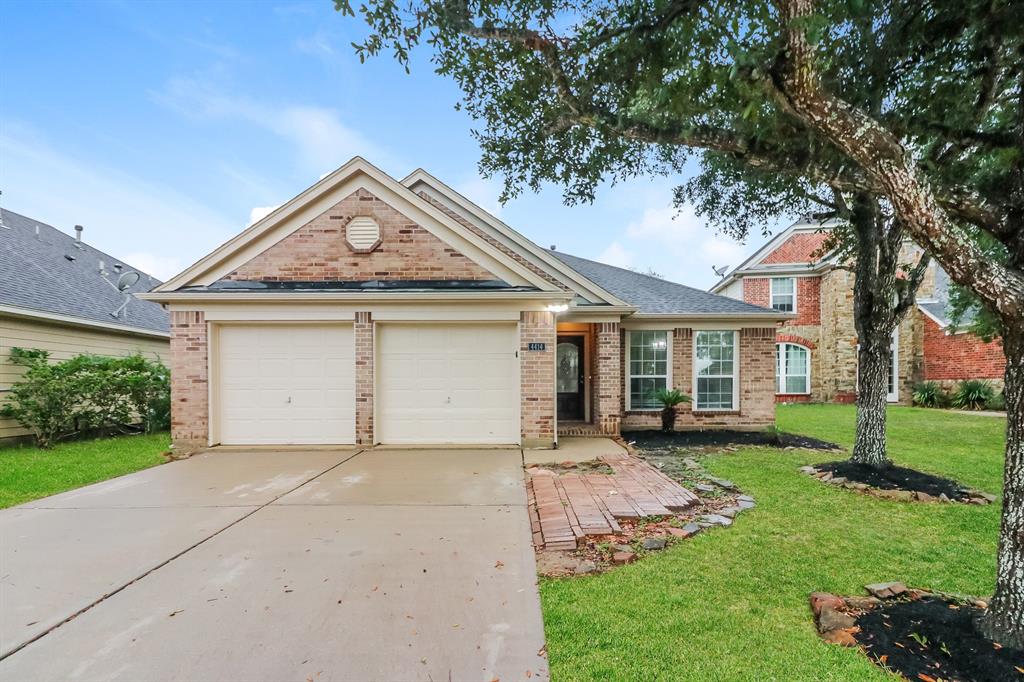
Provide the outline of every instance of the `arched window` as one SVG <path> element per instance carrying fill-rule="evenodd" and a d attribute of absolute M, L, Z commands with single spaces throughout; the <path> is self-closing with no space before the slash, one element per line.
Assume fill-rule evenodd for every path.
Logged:
<path fill-rule="evenodd" d="M 810 352 L 808 348 L 794 343 L 780 343 L 776 345 L 777 351 L 776 374 L 778 394 L 808 394 L 810 390 Z"/>

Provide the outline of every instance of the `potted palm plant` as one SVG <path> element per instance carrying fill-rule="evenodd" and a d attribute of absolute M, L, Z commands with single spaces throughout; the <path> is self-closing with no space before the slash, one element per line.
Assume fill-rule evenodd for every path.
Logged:
<path fill-rule="evenodd" d="M 662 431 L 668 433 L 673 432 L 677 413 L 676 406 L 682 403 L 688 403 L 692 401 L 690 396 L 676 389 L 659 389 L 655 394 L 655 399 L 664 406 L 661 412 L 662 422 Z"/>

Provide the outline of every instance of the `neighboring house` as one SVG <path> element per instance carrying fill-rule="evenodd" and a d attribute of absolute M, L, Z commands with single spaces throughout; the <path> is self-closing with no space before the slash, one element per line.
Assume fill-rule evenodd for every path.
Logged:
<path fill-rule="evenodd" d="M 421 169 L 399 182 L 357 157 L 143 298 L 168 305 L 172 318 L 172 434 L 177 448 L 194 449 L 216 444 L 519 444 L 529 447 L 552 447 L 559 433 L 618 433 L 621 427 L 653 427 L 660 424 L 654 390 L 673 385 L 695 396 L 676 421 L 680 428 L 762 428 L 774 422 L 774 348 L 776 324 L 790 315 L 539 247 Z"/>
<path fill-rule="evenodd" d="M 81 241 L 81 230 L 74 238 L 51 226 L 10 211 L 0 209 L 0 402 L 23 370 L 10 362 L 11 347 L 36 348 L 49 351 L 53 360 L 63 360 L 83 353 L 117 356 L 138 352 L 167 361 L 169 350 L 169 316 L 159 305 L 137 299 L 132 295 L 149 290 L 160 282 Z M 13 421 L 0 419 L 0 440 L 22 437 L 29 433 Z M 134 279 L 130 272 L 139 273 L 139 280 L 122 292 L 117 289 L 118 280 L 125 284 Z"/>
<path fill-rule="evenodd" d="M 850 402 L 856 399 L 857 343 L 853 310 L 853 273 L 838 266 L 835 255 L 822 252 L 829 230 L 835 227 L 835 222 L 799 221 L 774 237 L 709 291 L 753 304 L 795 314 L 777 331 L 776 392 L 779 402 L 820 401 Z M 924 380 L 935 380 L 948 387 L 963 379 L 987 379 L 1001 389 L 1005 359 L 998 341 L 987 343 L 970 333 L 952 328 L 948 300 L 949 278 L 933 260 L 917 295 L 916 304 L 893 334 L 893 363 L 889 383 L 889 401 L 910 404 L 914 384 Z M 909 242 L 904 247 L 904 261 L 915 262 L 921 250 Z"/>

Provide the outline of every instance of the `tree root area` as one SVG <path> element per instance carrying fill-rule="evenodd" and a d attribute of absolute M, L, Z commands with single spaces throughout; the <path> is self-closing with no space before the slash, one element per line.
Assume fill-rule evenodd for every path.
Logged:
<path fill-rule="evenodd" d="M 907 468 L 892 465 L 878 468 L 843 460 L 813 465 L 818 472 L 830 472 L 834 478 L 841 478 L 882 490 L 897 490 L 924 494 L 937 498 L 944 496 L 952 501 L 969 502 L 978 493 L 954 480 Z"/>
<path fill-rule="evenodd" d="M 983 636 L 975 627 L 975 619 L 985 612 L 977 606 L 954 602 L 937 595 L 930 595 L 914 600 L 887 600 L 857 618 L 854 637 L 870 656 L 882 666 L 911 680 L 935 681 L 1018 682 L 1024 678 L 1024 650 L 1002 647 Z"/>

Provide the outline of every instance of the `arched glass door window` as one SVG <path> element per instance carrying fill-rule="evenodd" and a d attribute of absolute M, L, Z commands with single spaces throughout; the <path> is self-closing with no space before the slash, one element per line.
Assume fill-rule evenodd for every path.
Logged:
<path fill-rule="evenodd" d="M 806 347 L 792 343 L 778 343 L 777 350 L 776 376 L 777 380 L 777 394 L 808 394 L 810 385 L 810 368 L 809 364 L 810 352 Z"/>

